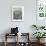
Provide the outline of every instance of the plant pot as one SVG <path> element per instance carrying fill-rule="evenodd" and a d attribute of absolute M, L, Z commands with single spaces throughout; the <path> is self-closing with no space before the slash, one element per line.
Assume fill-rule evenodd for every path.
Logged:
<path fill-rule="evenodd" d="M 37 42 L 41 44 L 42 43 L 43 43 L 45 39 L 38 39 Z"/>
<path fill-rule="evenodd" d="M 37 39 L 37 43 L 40 43 L 40 39 Z"/>
<path fill-rule="evenodd" d="M 44 40 L 46 39 L 40 39 L 40 43 L 44 43 Z"/>

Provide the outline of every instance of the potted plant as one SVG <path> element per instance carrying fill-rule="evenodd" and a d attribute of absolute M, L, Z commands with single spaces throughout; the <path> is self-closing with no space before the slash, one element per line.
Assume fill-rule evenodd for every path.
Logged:
<path fill-rule="evenodd" d="M 45 30 L 45 26 L 32 25 L 32 26 L 35 30 L 37 30 L 37 32 L 36 32 L 33 34 L 37 39 L 38 42 L 40 42 L 40 40 L 42 40 L 43 37 L 45 38 L 44 36 L 46 36 L 46 33 L 45 32 L 40 32 L 39 30 Z M 39 32 L 38 31 L 39 31 Z"/>
<path fill-rule="evenodd" d="M 46 36 L 46 33 L 44 32 L 35 32 L 33 35 L 36 37 L 38 42 L 40 43 L 40 41 L 42 38 L 46 38 L 43 36 Z"/>

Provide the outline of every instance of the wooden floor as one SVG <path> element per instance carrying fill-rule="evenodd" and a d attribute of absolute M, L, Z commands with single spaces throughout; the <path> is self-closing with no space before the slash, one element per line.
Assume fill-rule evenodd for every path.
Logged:
<path fill-rule="evenodd" d="M 14 43 L 10 42 L 10 44 L 9 42 L 7 46 L 15 46 L 15 41 Z M 37 46 L 37 43 L 32 43 L 34 42 L 30 43 L 30 46 Z M 4 45 L 3 41 L 2 44 L 0 41 L 0 46 L 4 46 Z M 40 46 L 46 46 L 46 43 L 43 43 L 45 44 Z M 22 46 L 22 45 L 21 44 L 21 46 Z M 25 45 L 24 44 L 24 46 L 25 46 Z"/>

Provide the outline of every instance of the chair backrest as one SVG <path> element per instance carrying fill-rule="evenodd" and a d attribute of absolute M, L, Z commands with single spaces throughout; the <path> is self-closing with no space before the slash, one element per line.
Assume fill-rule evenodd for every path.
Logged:
<path fill-rule="evenodd" d="M 19 40 L 21 42 L 28 42 L 29 40 L 29 33 L 21 33 L 21 37 L 20 35 Z"/>

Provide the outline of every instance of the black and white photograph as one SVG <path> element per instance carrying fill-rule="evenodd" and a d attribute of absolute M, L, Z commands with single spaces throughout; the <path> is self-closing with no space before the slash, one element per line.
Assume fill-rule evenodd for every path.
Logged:
<path fill-rule="evenodd" d="M 12 9 L 12 21 L 24 21 L 24 7 L 22 6 L 13 6 Z"/>

